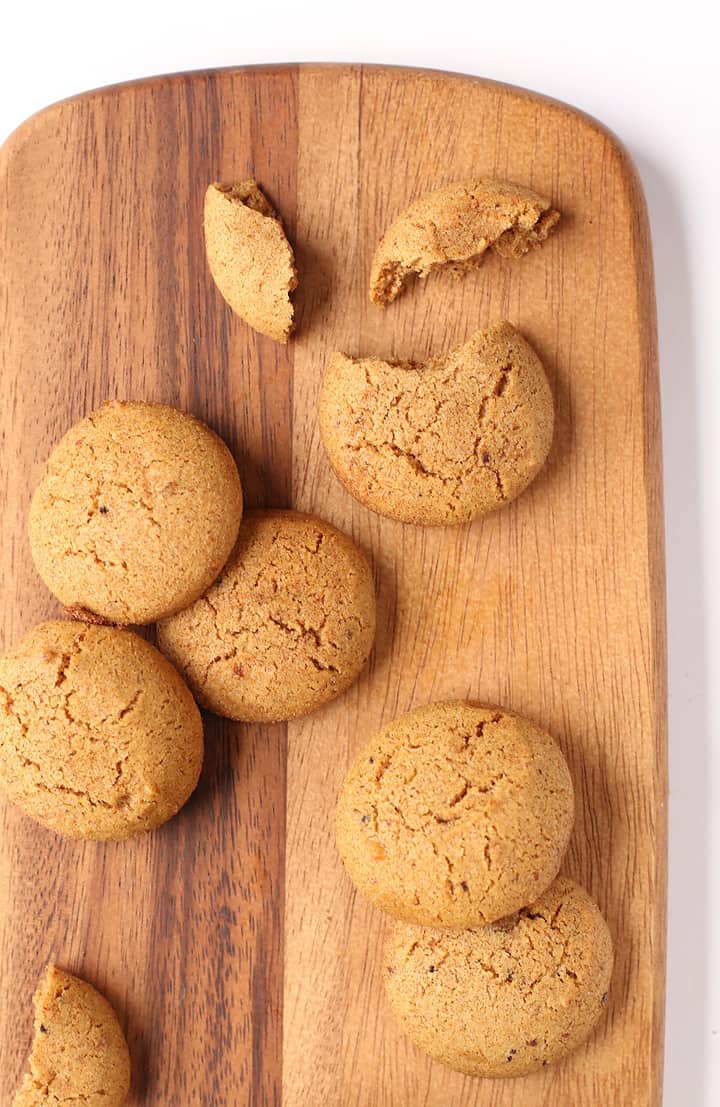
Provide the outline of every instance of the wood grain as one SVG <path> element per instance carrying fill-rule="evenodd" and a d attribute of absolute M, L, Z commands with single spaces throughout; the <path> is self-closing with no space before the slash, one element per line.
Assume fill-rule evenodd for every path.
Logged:
<path fill-rule="evenodd" d="M 177 819 L 143 840 L 115 845 L 61 843 L 0 800 L 0 1101 L 10 1098 L 30 1039 L 30 994 L 48 956 L 95 981 L 114 1000 L 128 1030 L 135 1068 L 132 1103 L 254 1107 L 658 1107 L 661 1098 L 666 828 L 665 642 L 659 411 L 651 257 L 644 200 L 633 168 L 617 141 L 593 121 L 549 100 L 480 80 L 401 69 L 315 66 L 228 70 L 158 79 L 101 91 L 52 107 L 24 125 L 5 146 L 0 159 L 0 486 L 6 529 L 0 553 L 2 647 L 55 608 L 32 570 L 26 538 L 26 508 L 37 470 L 56 438 L 85 411 L 109 396 L 160 399 L 189 408 L 216 427 L 236 451 L 249 501 L 312 509 L 353 533 L 375 560 L 380 609 L 378 645 L 367 671 L 349 694 L 307 719 L 271 729 L 208 721 L 208 759 L 199 793 Z M 546 725 L 564 745 L 578 789 L 578 819 L 566 866 L 601 901 L 617 941 L 617 963 L 607 1018 L 590 1042 L 568 1061 L 524 1080 L 484 1083 L 431 1065 L 400 1036 L 383 1001 L 380 969 L 384 919 L 354 896 L 334 851 L 332 826 L 336 792 L 354 751 L 383 723 L 412 705 L 450 695 L 500 702 Z M 423 357 L 504 316 L 520 327 L 544 357 L 557 402 L 557 435 L 546 470 L 525 495 L 497 515 L 464 528 L 425 530 L 381 520 L 350 499 L 332 475 L 319 443 L 315 406 L 327 352 Z M 541 249 L 518 264 L 495 258 L 459 283 L 439 274 L 409 291 L 384 313 L 367 304 L 366 283 L 372 249 L 391 217 L 421 192 L 473 173 L 505 176 L 549 193 L 564 215 L 560 231 Z M 298 337 L 286 351 L 250 331 L 222 305 L 205 268 L 199 213 L 207 181 L 254 173 L 286 220 L 299 258 Z"/>

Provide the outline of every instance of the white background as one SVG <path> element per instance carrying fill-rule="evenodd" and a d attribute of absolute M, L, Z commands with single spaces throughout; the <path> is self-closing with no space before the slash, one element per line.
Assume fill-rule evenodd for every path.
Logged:
<path fill-rule="evenodd" d="M 661 357 L 666 508 L 670 690 L 670 884 L 665 1107 L 716 1107 L 720 1102 L 720 710 L 720 586 L 715 568 L 720 558 L 720 362 L 717 343 L 720 235 L 720 8 L 716 0 L 571 0 L 416 3 L 368 0 L 237 2 L 77 2 L 15 1 L 4 9 L 0 26 L 0 142 L 31 113 L 64 96 L 112 82 L 176 70 L 280 61 L 362 61 L 406 64 L 466 72 L 518 84 L 560 98 L 598 117 L 624 140 L 639 167 L 648 199 L 654 244 Z"/>

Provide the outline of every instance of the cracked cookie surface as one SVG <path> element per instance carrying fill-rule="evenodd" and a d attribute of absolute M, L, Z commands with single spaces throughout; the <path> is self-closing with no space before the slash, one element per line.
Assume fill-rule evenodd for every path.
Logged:
<path fill-rule="evenodd" d="M 337 846 L 351 880 L 371 903 L 397 918 L 414 923 L 444 927 L 468 927 L 505 917 L 537 897 L 557 876 L 574 820 L 573 788 L 566 760 L 554 739 L 534 724 L 504 709 L 454 701 L 421 707 L 393 721 L 359 753 L 341 788 L 336 817 Z"/>
<path fill-rule="evenodd" d="M 157 649 L 132 632 L 113 627 L 49 621 L 34 627 L 0 662 L 0 783 L 11 801 L 43 825 L 68 837 L 94 839 L 119 839 L 157 827 L 178 812 L 196 787 L 202 765 L 203 735 L 201 718 L 190 692 L 175 669 Z"/>
<path fill-rule="evenodd" d="M 551 391 L 540 360 L 525 339 L 506 321 L 475 333 L 466 343 L 424 364 L 384 361 L 378 358 L 355 359 L 337 352 L 328 361 L 320 396 L 319 421 L 322 438 L 331 466 L 350 494 L 376 512 L 402 521 L 424 525 L 461 524 L 512 501 L 530 484 L 544 464 L 552 442 L 554 411 Z"/>
<path fill-rule="evenodd" d="M 590 895 L 569 878 L 559 877 L 535 903 L 500 923 L 462 931 L 444 931 L 400 923 L 395 924 L 385 948 L 385 987 L 393 1010 L 407 1036 L 434 1059 L 454 1069 L 477 1076 L 506 1077 L 525 1075 L 563 1057 L 588 1037 L 605 1009 L 613 964 L 613 948 L 608 926 Z"/>
<path fill-rule="evenodd" d="M 217 714 L 239 720 L 265 722 L 285 720 L 309 713 L 343 692 L 357 678 L 371 651 L 375 628 L 375 598 L 372 573 L 365 556 L 349 537 L 319 518 L 292 511 L 270 510 L 249 512 L 241 525 L 238 543 L 224 571 L 208 593 L 188 609 L 158 625 L 158 645 L 184 675 L 200 704 Z"/>
<path fill-rule="evenodd" d="M 422 196 L 399 214 L 381 239 L 372 262 L 370 278 L 370 301 L 382 307 L 397 297 L 412 277 L 424 278 L 437 269 L 447 269 L 459 275 L 482 264 L 488 250 L 506 258 L 519 258 L 543 242 L 553 230 L 560 216 L 547 199 L 528 189 L 509 182 L 479 177 L 454 183 Z"/>
<path fill-rule="evenodd" d="M 33 1044 L 29 1064 L 30 1071 L 25 1075 L 13 1101 L 13 1107 L 64 1107 L 71 1104 L 81 1104 L 85 1107 L 121 1107 L 129 1093 L 131 1070 L 128 1047 L 115 1012 L 109 1002 L 93 987 L 85 981 L 51 965 L 47 969 L 33 1000 L 35 1011 Z"/>
<path fill-rule="evenodd" d="M 146 624 L 189 605 L 211 585 L 234 546 L 242 514 L 242 490 L 235 461 L 222 440 L 195 417 L 161 404 L 110 402 L 72 427 L 54 449 L 31 502 L 29 525 L 31 552 L 37 569 L 45 584 L 67 608 L 84 608 L 112 623 Z"/>
<path fill-rule="evenodd" d="M 298 285 L 293 251 L 286 237 L 281 219 L 253 179 L 232 184 L 213 183 L 207 189 L 204 208 L 204 227 L 207 259 L 214 282 L 231 309 L 254 329 L 281 343 L 286 343 L 292 330 L 294 313 L 290 294 Z"/>

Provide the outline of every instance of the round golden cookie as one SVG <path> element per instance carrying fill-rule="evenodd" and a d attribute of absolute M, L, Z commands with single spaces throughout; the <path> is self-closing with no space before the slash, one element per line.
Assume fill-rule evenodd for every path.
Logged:
<path fill-rule="evenodd" d="M 588 1037 L 604 1011 L 613 965 L 613 943 L 605 920 L 587 892 L 569 879 L 560 876 L 533 904 L 499 923 L 462 931 L 437 930 L 397 922 L 386 944 L 385 986 L 393 1010 L 405 1034 L 432 1058 L 463 1073 L 488 1077 L 509 1077 L 527 1074 L 567 1055 Z"/>
<path fill-rule="evenodd" d="M 464 344 L 424 364 L 384 361 L 378 358 L 357 359 L 334 353 L 327 364 L 320 397 L 319 424 L 323 443 L 333 469 L 352 496 L 376 512 L 401 521 L 423 525 L 447 525 L 467 522 L 511 501 L 527 488 L 544 464 L 552 443 L 554 412 L 552 394 L 540 360 L 525 339 L 507 321 L 477 332 Z"/>
<path fill-rule="evenodd" d="M 121 839 L 163 824 L 182 807 L 198 783 L 203 757 L 203 736 L 201 716 L 183 679 L 157 649 L 134 633 L 120 628 L 48 621 L 31 629 L 14 649 L 0 661 L 0 783 L 11 801 L 44 826 L 72 838 Z"/>
<path fill-rule="evenodd" d="M 49 965 L 34 998 L 35 1018 L 33 1042 L 29 1065 L 31 1071 L 25 1075 L 13 1101 L 13 1107 L 48 1107 L 74 1103 L 89 1107 L 122 1107 L 130 1089 L 131 1069 L 128 1047 L 117 1017 L 109 1002 L 88 982 Z"/>
<path fill-rule="evenodd" d="M 285 510 L 249 512 L 243 521 L 236 548 L 220 577 L 206 595 L 188 609 L 158 625 L 158 645 L 184 675 L 200 704 L 218 715 L 245 721 L 270 722 L 290 719 L 311 712 L 343 692 L 357 678 L 371 651 L 375 628 L 375 600 L 372 571 L 364 555 L 349 537 L 318 517 Z"/>
<path fill-rule="evenodd" d="M 71 428 L 54 449 L 32 500 L 29 523 L 32 557 L 43 581 L 65 606 L 83 608 L 113 623 L 146 624 L 185 607 L 200 596 L 218 575 L 236 540 L 242 512 L 242 490 L 235 462 L 223 441 L 195 417 L 161 404 L 109 402 Z"/>
<path fill-rule="evenodd" d="M 537 897 L 556 877 L 574 822 L 573 784 L 565 758 L 553 738 L 531 722 L 503 709 L 453 701 L 418 708 L 392 722 L 362 750 L 348 773 L 340 793 L 336 818 L 337 846 L 348 873 L 358 890 L 373 904 L 395 917 L 409 922 L 440 927 L 469 927 L 507 916 Z"/>

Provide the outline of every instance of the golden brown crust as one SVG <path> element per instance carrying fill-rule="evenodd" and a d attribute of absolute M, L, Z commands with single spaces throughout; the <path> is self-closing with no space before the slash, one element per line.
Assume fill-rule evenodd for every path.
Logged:
<path fill-rule="evenodd" d="M 475 333 L 466 343 L 424 364 L 386 362 L 378 358 L 357 359 L 334 353 L 327 364 L 320 397 L 319 422 L 322 439 L 331 465 L 351 495 L 375 511 L 395 519 L 423 525 L 446 525 L 466 522 L 512 501 L 529 485 L 544 464 L 552 442 L 554 415 L 552 394 L 540 360 L 525 339 L 506 321 Z"/>
<path fill-rule="evenodd" d="M 560 218 L 547 199 L 529 189 L 508 182 L 485 178 L 475 178 L 454 183 L 422 196 L 403 211 L 389 227 L 379 244 L 372 262 L 370 278 L 370 299 L 375 304 L 385 306 L 396 298 L 413 275 L 423 278 L 438 268 L 446 268 L 460 274 L 481 264 L 488 249 L 504 257 L 520 257 L 546 239 Z"/>
<path fill-rule="evenodd" d="M 392 722 L 359 753 L 343 784 L 337 808 L 337 846 L 352 881 L 368 900 L 394 917 L 419 924 L 446 927 L 469 927 L 507 916 L 535 898 L 556 878 L 571 832 L 574 815 L 573 786 L 564 756 L 552 737 L 530 722 L 504 709 L 454 701 L 417 708 Z"/>
<path fill-rule="evenodd" d="M 121 1107 L 129 1092 L 131 1072 L 129 1050 L 115 1012 L 106 999 L 88 983 L 50 964 L 33 999 L 35 1010 L 35 1032 L 29 1064 L 30 1072 L 25 1075 L 13 1102 L 13 1107 L 68 1107 L 72 1104 L 81 1104 L 85 1107 Z"/>
<path fill-rule="evenodd" d="M 41 578 L 62 604 L 76 612 L 83 610 L 115 624 L 147 624 L 184 607 L 206 591 L 221 570 L 235 543 L 242 514 L 242 490 L 236 464 L 225 444 L 207 426 L 189 414 L 159 404 L 109 402 L 71 428 L 54 449 L 32 499 L 29 521 L 31 552 Z"/>
<path fill-rule="evenodd" d="M 178 673 L 154 647 L 132 632 L 117 628 L 64 622 L 48 622 L 34 627 L 0 663 L 0 782 L 11 801 L 43 825 L 68 837 L 115 840 L 162 825 L 181 808 L 197 785 L 203 758 L 202 720 L 191 695 Z"/>
<path fill-rule="evenodd" d="M 613 963 L 612 940 L 606 923 L 592 898 L 574 882 L 561 876 L 536 902 L 501 924 L 462 931 L 433 930 L 397 922 L 386 944 L 385 986 L 393 1010 L 407 1036 L 435 1060 L 467 1074 L 491 1077 L 509 1077 L 527 1074 L 565 1056 L 586 1039 L 597 1023 L 605 1007 Z"/>
<path fill-rule="evenodd" d="M 281 343 L 287 343 L 293 324 L 293 306 L 289 295 L 298 285 L 293 251 L 286 237 L 281 220 L 253 179 L 234 184 L 213 183 L 207 188 L 204 210 L 204 225 L 207 259 L 213 279 L 223 297 L 235 313 L 256 330 Z"/>
<path fill-rule="evenodd" d="M 375 626 L 375 600 L 372 571 L 364 555 L 349 537 L 319 518 L 291 511 L 251 511 L 243 521 L 236 549 L 219 579 L 206 595 L 188 609 L 158 625 L 158 645 L 185 676 L 200 704 L 217 714 L 245 721 L 280 721 L 309 713 L 341 693 L 354 681 L 365 664 L 373 643 Z"/>

